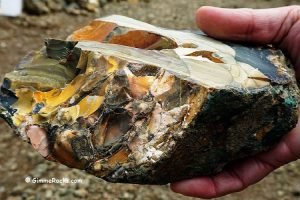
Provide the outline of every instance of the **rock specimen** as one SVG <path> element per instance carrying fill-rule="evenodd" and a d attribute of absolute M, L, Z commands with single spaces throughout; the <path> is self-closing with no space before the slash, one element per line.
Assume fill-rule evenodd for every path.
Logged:
<path fill-rule="evenodd" d="M 122 16 L 110 16 L 92 21 L 89 25 L 74 32 L 66 41 L 51 39 L 46 40 L 45 47 L 26 56 L 13 72 L 6 74 L 1 90 L 1 115 L 21 137 L 32 144 L 43 157 L 71 167 L 85 170 L 89 173 L 108 181 L 147 184 L 163 184 L 200 175 L 208 175 L 218 172 L 230 161 L 254 154 L 268 149 L 297 124 L 298 89 L 292 69 L 281 52 L 270 46 L 262 47 L 247 46 L 214 40 L 198 32 L 169 30 L 157 27 Z"/>

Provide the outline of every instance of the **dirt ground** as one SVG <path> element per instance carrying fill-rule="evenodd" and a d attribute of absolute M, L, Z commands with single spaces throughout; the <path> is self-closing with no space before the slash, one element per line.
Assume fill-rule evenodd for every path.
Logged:
<path fill-rule="evenodd" d="M 18 200 L 23 199 L 94 199 L 131 199 L 152 200 L 193 199 L 176 194 L 170 191 L 168 186 L 145 186 L 125 184 L 114 184 L 103 181 L 77 170 L 73 170 L 58 164 L 47 161 L 42 158 L 34 151 L 32 147 L 13 134 L 9 127 L 1 120 L 0 123 L 0 199 Z M 44 39 L 49 37 L 64 38 L 74 30 L 86 24 L 92 19 L 101 16 L 112 14 L 120 14 L 132 17 L 160 26 L 179 29 L 195 29 L 194 18 L 194 10 L 203 5 L 211 5 L 236 8 L 241 7 L 263 8 L 268 7 L 274 7 L 295 4 L 300 4 L 300 0 L 254 0 L 247 3 L 243 0 L 229 0 L 225 1 L 209 0 L 150 0 L 149 3 L 132 4 L 125 2 L 118 2 L 106 4 L 101 10 L 100 14 L 77 15 L 77 16 L 59 13 L 43 16 L 32 16 L 24 15 L 18 18 L 10 18 L 0 17 L 0 75 L 9 72 L 28 51 L 40 48 Z M 226 200 L 236 200 L 240 199 L 255 200 L 270 200 L 279 199 L 292 200 L 300 199 L 300 160 L 279 169 L 257 184 L 243 191 L 219 199 Z M 26 183 L 24 178 L 29 177 L 40 178 L 65 178 L 82 180 L 82 183 L 60 184 L 42 184 Z"/>

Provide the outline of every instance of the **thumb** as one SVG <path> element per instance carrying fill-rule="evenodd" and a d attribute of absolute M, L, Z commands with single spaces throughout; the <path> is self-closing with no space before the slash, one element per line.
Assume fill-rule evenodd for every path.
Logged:
<path fill-rule="evenodd" d="M 196 21 L 200 29 L 207 34 L 215 38 L 234 41 L 252 42 L 262 44 L 274 44 L 283 50 L 290 58 L 295 67 L 297 78 L 300 79 L 300 55 L 299 57 L 300 49 L 300 6 L 294 6 L 266 9 L 225 9 L 205 6 L 198 9 L 196 16 Z"/>
<path fill-rule="evenodd" d="M 200 29 L 209 35 L 216 38 L 237 41 L 243 41 L 261 43 L 273 43 L 277 44 L 283 41 L 284 37 L 288 35 L 289 31 L 293 25 L 297 21 L 297 17 L 299 10 L 299 6 L 294 6 L 269 9 L 227 9 L 206 6 L 199 8 L 196 14 L 196 21 Z"/>

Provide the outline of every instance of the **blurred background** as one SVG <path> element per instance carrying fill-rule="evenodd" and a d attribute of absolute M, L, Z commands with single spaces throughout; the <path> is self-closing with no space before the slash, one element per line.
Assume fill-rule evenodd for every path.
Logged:
<path fill-rule="evenodd" d="M 194 20 L 194 14 L 196 9 L 201 6 L 206 5 L 235 8 L 243 7 L 256 8 L 264 8 L 300 4 L 300 0 L 255 0 L 251 1 L 237 0 L 144 0 L 125 0 L 121 1 L 105 0 L 25 0 L 22 5 L 22 0 L 0 0 L 0 15 L 16 16 L 23 6 L 22 13 L 16 17 L 0 16 L 0 75 L 9 72 L 28 51 L 41 48 L 45 38 L 65 38 L 73 31 L 85 25 L 94 18 L 112 14 L 119 14 L 135 18 L 159 26 L 177 29 L 197 29 Z M 108 183 L 78 170 L 73 170 L 61 165 L 44 160 L 30 145 L 24 142 L 14 134 L 1 119 L 0 124 L 0 200 L 42 199 L 98 199 L 105 200 L 122 199 L 159 200 L 192 199 L 171 192 L 168 186 L 151 186 Z M 239 193 L 233 194 L 219 199 L 224 200 L 238 200 L 242 199 L 253 200 L 272 200 L 276 199 L 285 200 L 300 199 L 300 160 L 279 169 L 259 183 Z M 24 182 L 26 177 L 33 177 L 47 179 L 55 178 L 59 179 L 64 178 L 81 180 L 81 183 L 63 184 L 37 184 Z"/>

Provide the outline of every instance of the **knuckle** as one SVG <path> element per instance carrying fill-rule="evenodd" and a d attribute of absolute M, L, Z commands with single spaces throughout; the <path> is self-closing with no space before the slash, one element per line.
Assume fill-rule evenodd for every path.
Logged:
<path fill-rule="evenodd" d="M 295 22 L 299 20 L 300 20 L 300 6 L 298 5 L 292 5 L 294 6 L 289 6 L 289 10 L 288 14 L 291 19 Z"/>

